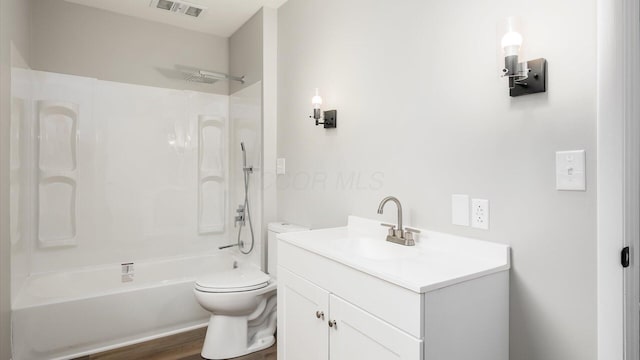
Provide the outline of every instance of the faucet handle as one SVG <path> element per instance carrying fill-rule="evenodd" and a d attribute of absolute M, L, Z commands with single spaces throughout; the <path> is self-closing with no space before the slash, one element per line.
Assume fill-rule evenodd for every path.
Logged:
<path fill-rule="evenodd" d="M 395 236 L 396 232 L 396 225 L 385 223 L 381 223 L 381 226 L 387 227 L 389 228 L 388 233 L 389 236 Z"/>
<path fill-rule="evenodd" d="M 415 228 L 406 227 L 404 228 L 406 232 L 410 232 L 416 234 L 420 233 L 420 230 L 414 229 Z"/>
<path fill-rule="evenodd" d="M 416 229 L 405 227 L 405 235 L 404 237 L 408 243 L 406 244 L 411 246 L 415 244 L 414 238 L 414 234 L 419 234 L 420 232 L 421 231 Z"/>

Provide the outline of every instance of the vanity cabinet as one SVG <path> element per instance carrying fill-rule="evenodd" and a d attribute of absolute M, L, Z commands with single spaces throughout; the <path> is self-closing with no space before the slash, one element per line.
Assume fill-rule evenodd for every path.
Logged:
<path fill-rule="evenodd" d="M 278 273 L 278 360 L 508 360 L 509 326 L 509 246 L 425 231 L 415 246 L 409 247 L 384 242 L 386 232 L 379 232 L 380 223 L 350 216 L 348 227 L 279 234 L 277 243 Z"/>
<path fill-rule="evenodd" d="M 278 291 L 277 295 L 278 309 L 278 359 L 294 359 L 327 360 L 329 355 L 329 329 L 328 325 L 329 313 L 329 292 L 299 277 L 280 267 L 278 267 Z"/>
<path fill-rule="evenodd" d="M 405 333 L 365 311 L 298 276 L 282 268 L 278 268 L 279 288 L 278 292 L 279 314 L 279 338 L 278 359 L 349 360 L 359 359 L 376 360 L 412 360 L 421 358 L 422 341 Z"/>

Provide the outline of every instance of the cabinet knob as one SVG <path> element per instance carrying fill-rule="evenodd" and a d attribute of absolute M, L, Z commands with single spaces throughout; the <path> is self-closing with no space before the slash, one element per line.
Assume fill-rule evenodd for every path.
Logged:
<path fill-rule="evenodd" d="M 324 320 L 324 312 L 320 311 L 316 311 L 316 313 L 315 314 L 318 319 L 320 319 Z"/>
<path fill-rule="evenodd" d="M 337 322 L 334 320 L 329 320 L 328 323 L 329 327 L 334 328 L 337 330 Z"/>

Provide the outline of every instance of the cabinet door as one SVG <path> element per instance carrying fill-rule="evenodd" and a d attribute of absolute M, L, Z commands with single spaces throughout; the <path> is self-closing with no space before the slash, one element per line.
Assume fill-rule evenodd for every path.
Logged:
<path fill-rule="evenodd" d="M 330 360 L 420 360 L 422 356 L 422 340 L 417 339 L 355 306 L 331 294 L 330 300 L 331 315 L 329 321 L 336 324 L 330 328 Z"/>
<path fill-rule="evenodd" d="M 278 288 L 277 292 L 278 310 L 278 360 L 328 360 L 328 325 L 329 293 L 323 289 L 303 279 L 281 267 L 278 267 Z"/>

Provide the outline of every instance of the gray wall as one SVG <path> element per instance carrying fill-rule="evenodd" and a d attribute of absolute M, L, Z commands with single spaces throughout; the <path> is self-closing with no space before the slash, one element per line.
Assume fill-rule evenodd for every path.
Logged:
<path fill-rule="evenodd" d="M 395 222 L 394 210 L 378 217 L 377 204 L 386 195 L 395 195 L 403 202 L 407 224 L 512 245 L 510 351 L 512 360 L 592 360 L 596 358 L 596 202 L 595 198 L 596 138 L 596 1 L 542 0 L 534 4 L 504 0 L 403 1 L 401 5 L 394 1 L 290 0 L 278 11 L 278 156 L 286 158 L 287 174 L 278 179 L 278 214 L 281 219 L 317 228 L 344 225 L 349 214 Z M 501 23 L 511 14 L 522 15 L 527 58 L 547 57 L 549 64 L 548 93 L 510 99 L 504 79 L 499 79 Z M 560 192 L 555 190 L 555 151 L 586 149 L 588 192 Z M 485 231 L 451 225 L 451 197 L 455 192 L 490 200 L 490 231 Z M 315 87 L 319 87 L 327 109 L 338 109 L 338 129 L 328 130 L 313 125 L 310 101 Z"/>
<path fill-rule="evenodd" d="M 277 10 L 270 8 L 262 8 L 235 32 L 230 38 L 230 73 L 237 76 L 245 75 L 245 84 L 230 81 L 230 93 L 234 94 L 258 81 L 262 81 L 262 168 L 262 209 L 261 217 L 262 227 L 261 231 L 262 239 L 267 239 L 267 226 L 269 222 L 277 221 L 277 196 L 275 184 L 275 170 L 277 146 Z M 263 240 L 261 250 L 263 255 L 261 260 L 264 270 L 267 265 L 267 242 Z M 231 147 L 232 152 L 237 151 L 237 147 Z M 232 101 L 231 110 L 232 116 L 234 110 Z"/>
<path fill-rule="evenodd" d="M 261 9 L 236 31 L 229 39 L 229 64 L 230 74 L 237 76 L 245 76 L 245 85 L 235 81 L 230 82 L 230 93 L 232 94 L 258 81 L 262 80 L 263 74 L 263 10 Z"/>
<path fill-rule="evenodd" d="M 172 69 L 177 64 L 191 66 L 225 73 L 228 72 L 228 39 L 207 34 L 188 30 L 66 2 L 62 0 L 34 0 L 32 50 L 32 68 L 39 70 L 92 77 L 105 80 L 168 88 L 185 89 L 228 95 L 228 82 L 220 81 L 213 85 L 205 85 L 168 77 L 156 69 Z"/>
<path fill-rule="evenodd" d="M 17 66 L 28 66 L 30 58 L 29 45 L 30 34 L 29 29 L 31 0 L 2 0 L 0 4 L 0 359 L 11 359 L 11 317 L 10 252 L 9 199 L 9 144 L 11 109 L 11 69 L 12 63 Z"/>

